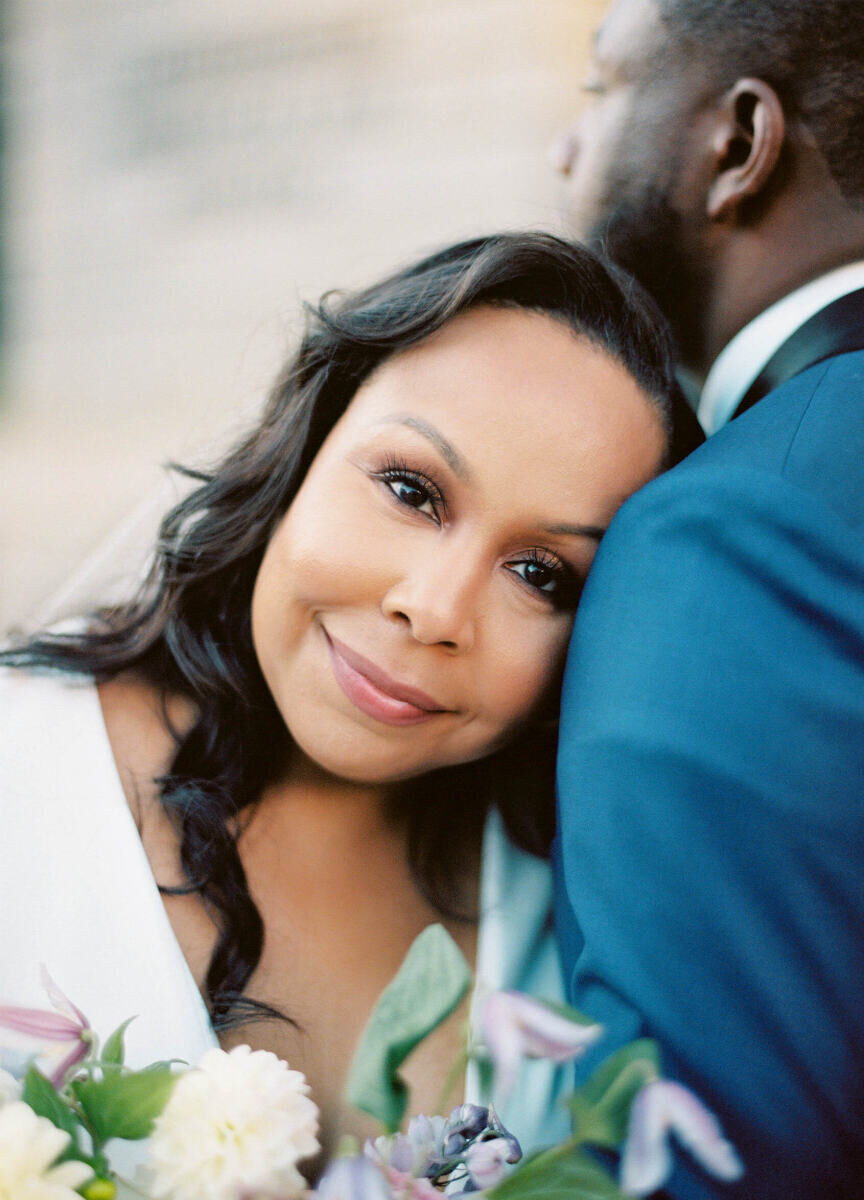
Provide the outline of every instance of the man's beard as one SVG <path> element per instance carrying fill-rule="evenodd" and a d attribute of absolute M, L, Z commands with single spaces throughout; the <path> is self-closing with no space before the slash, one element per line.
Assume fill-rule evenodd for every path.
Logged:
<path fill-rule="evenodd" d="M 593 249 L 635 277 L 652 297 L 671 324 L 683 363 L 694 362 L 699 356 L 698 299 L 706 278 L 686 252 L 683 221 L 662 189 L 649 185 L 627 196 L 627 186 L 619 184 L 608 189 L 622 197 L 588 231 L 585 241 Z"/>

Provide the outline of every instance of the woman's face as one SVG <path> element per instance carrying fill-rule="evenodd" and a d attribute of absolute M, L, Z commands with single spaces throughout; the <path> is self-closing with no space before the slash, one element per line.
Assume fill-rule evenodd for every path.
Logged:
<path fill-rule="evenodd" d="M 504 743 L 557 682 L 573 619 L 575 603 L 604 529 L 625 498 L 657 473 L 666 444 L 659 415 L 624 368 L 557 320 L 528 310 L 477 308 L 453 319 L 422 343 L 388 360 L 363 384 L 320 449 L 295 499 L 273 534 L 256 580 L 252 606 L 253 640 L 262 671 L 291 735 L 307 755 L 330 773 L 361 782 L 389 782 L 483 756 Z"/>

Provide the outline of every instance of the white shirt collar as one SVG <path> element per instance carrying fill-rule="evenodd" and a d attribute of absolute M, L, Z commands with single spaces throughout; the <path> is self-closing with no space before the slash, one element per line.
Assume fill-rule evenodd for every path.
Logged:
<path fill-rule="evenodd" d="M 836 268 L 790 293 L 766 309 L 736 334 L 716 359 L 707 376 L 698 407 L 698 416 L 707 434 L 712 434 L 728 421 L 751 385 L 780 346 L 807 320 L 829 304 L 852 291 L 864 287 L 864 259 Z"/>

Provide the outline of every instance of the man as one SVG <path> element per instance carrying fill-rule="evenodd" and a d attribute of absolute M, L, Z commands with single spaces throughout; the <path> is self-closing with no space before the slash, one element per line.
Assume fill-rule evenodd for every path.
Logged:
<path fill-rule="evenodd" d="M 644 1032 L 659 1039 L 666 1073 L 690 1085 L 715 1110 L 748 1169 L 739 1185 L 713 1184 L 683 1152 L 667 1189 L 676 1197 L 812 1200 L 864 1196 L 864 4 L 849 0 L 617 0 L 597 36 L 589 90 L 597 96 L 562 148 L 574 226 L 641 279 L 672 319 L 687 368 L 705 383 L 699 410 L 711 436 L 704 447 L 627 503 L 604 540 L 580 607 L 564 689 L 560 757 L 559 920 L 573 1003 L 607 1025 L 609 1036 L 597 1054 Z"/>

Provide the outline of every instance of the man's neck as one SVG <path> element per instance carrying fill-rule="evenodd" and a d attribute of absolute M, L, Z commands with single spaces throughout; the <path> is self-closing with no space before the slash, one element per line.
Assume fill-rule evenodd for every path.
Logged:
<path fill-rule="evenodd" d="M 763 248 L 743 243 L 740 254 L 741 262 L 738 269 L 725 272 L 716 283 L 702 322 L 703 335 L 696 344 L 695 354 L 687 366 L 700 383 L 704 381 L 719 355 L 740 331 L 783 299 L 838 269 L 864 259 L 864 235 L 847 246 L 826 249 L 824 253 L 809 255 L 806 262 L 785 261 L 780 249 L 772 247 L 770 253 L 766 255 Z"/>
<path fill-rule="evenodd" d="M 856 262 L 844 264 L 799 287 L 771 305 L 738 331 L 717 357 L 704 383 L 698 411 L 703 426 L 710 435 L 727 422 L 751 385 L 777 350 L 809 319 L 839 298 L 864 287 L 864 256 Z"/>

